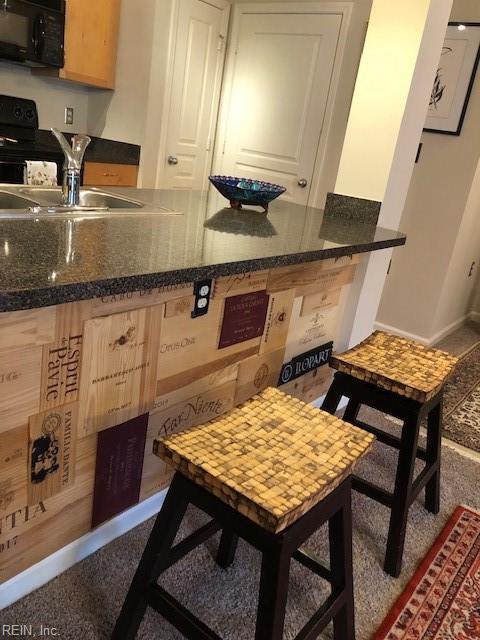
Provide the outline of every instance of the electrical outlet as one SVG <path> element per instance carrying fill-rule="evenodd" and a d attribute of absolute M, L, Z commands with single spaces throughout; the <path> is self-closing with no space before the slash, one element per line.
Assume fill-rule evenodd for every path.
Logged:
<path fill-rule="evenodd" d="M 70 125 L 72 125 L 74 121 L 74 109 L 71 107 L 66 107 L 65 110 L 65 124 Z"/>

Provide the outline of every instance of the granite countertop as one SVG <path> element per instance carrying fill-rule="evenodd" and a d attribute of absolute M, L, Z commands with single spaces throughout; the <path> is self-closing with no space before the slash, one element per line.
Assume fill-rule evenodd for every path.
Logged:
<path fill-rule="evenodd" d="M 207 193 L 113 188 L 107 190 L 144 201 L 146 208 L 104 212 L 46 215 L 34 218 L 33 214 L 11 217 L 4 213 L 0 215 L 0 311 L 11 311 L 46 306 L 213 277 L 307 262 L 403 245 L 407 239 L 403 234 L 363 222 L 351 216 L 327 215 L 321 210 L 277 200 L 271 204 L 268 216 L 253 210 L 234 211 L 225 207 L 226 202 L 215 190 Z M 176 211 L 179 215 L 158 212 L 160 207 Z"/>

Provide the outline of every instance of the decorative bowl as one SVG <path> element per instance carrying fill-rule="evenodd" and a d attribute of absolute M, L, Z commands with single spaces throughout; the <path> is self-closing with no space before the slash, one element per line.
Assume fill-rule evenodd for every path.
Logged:
<path fill-rule="evenodd" d="M 268 212 L 269 203 L 286 191 L 285 187 L 278 185 L 258 180 L 228 176 L 215 176 L 209 176 L 209 180 L 222 195 L 229 200 L 232 208 L 241 209 L 243 204 L 247 205 L 263 207 L 264 211 Z"/>

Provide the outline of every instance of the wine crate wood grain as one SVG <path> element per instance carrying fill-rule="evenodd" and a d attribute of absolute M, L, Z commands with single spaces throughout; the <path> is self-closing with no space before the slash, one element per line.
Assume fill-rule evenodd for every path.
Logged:
<path fill-rule="evenodd" d="M 292 312 L 295 294 L 295 290 L 291 290 L 275 292 L 270 295 L 264 332 L 262 338 L 259 351 L 260 354 L 269 353 L 277 350 L 285 346 Z"/>
<path fill-rule="evenodd" d="M 301 400 L 303 400 L 303 393 L 304 383 L 303 376 L 300 377 L 278 387 L 281 391 L 292 396 Z"/>
<path fill-rule="evenodd" d="M 304 296 L 300 314 L 302 317 L 316 312 L 321 311 L 337 306 L 339 302 L 342 289 L 329 289 L 310 295 Z"/>
<path fill-rule="evenodd" d="M 0 351 L 0 433 L 14 429 L 27 424 L 29 416 L 39 412 L 40 398 L 40 378 L 42 355 L 42 346 L 36 347 L 24 347 L 13 349 L 4 349 Z"/>
<path fill-rule="evenodd" d="M 224 297 L 249 293 L 265 290 L 267 285 L 269 274 L 268 270 L 238 274 L 217 278 L 213 290 L 213 298 Z"/>
<path fill-rule="evenodd" d="M 176 390 L 181 390 L 184 386 L 192 384 L 197 380 L 202 379 L 209 375 L 213 374 L 258 353 L 258 346 L 253 346 L 241 351 L 232 353 L 226 356 L 207 363 L 195 367 L 193 362 L 191 368 L 173 376 L 166 378 L 157 381 L 157 396 L 162 396 L 170 393 Z"/>
<path fill-rule="evenodd" d="M 55 341 L 56 313 L 56 307 L 44 307 L 46 308 L 0 313 L 0 349 L 10 349 L 14 347 L 29 346 L 37 346 Z"/>
<path fill-rule="evenodd" d="M 30 417 L 29 422 L 28 490 L 27 505 L 32 506 L 73 484 L 75 471 L 75 452 L 77 437 L 77 424 L 78 406 L 76 402 Z"/>
<path fill-rule="evenodd" d="M 24 426 L 0 434 L 0 514 L 4 515 L 14 512 L 26 504 L 27 500 L 27 470 L 28 448 L 28 427 Z"/>
<path fill-rule="evenodd" d="M 190 314 L 194 308 L 195 302 L 195 296 L 192 295 L 174 299 L 169 301 L 165 303 L 165 317 L 168 318 L 174 317 L 179 315 Z"/>
<path fill-rule="evenodd" d="M 104 316 L 127 311 L 134 310 L 165 303 L 171 300 L 188 296 L 193 296 L 193 283 L 180 283 L 147 290 L 111 295 L 99 298 L 93 300 L 91 313 L 92 317 Z"/>
<path fill-rule="evenodd" d="M 333 378 L 333 370 L 327 365 L 314 369 L 314 370 L 302 376 L 303 380 L 303 398 L 304 402 L 311 403 L 313 402 L 325 394 L 329 388 Z"/>
<path fill-rule="evenodd" d="M 184 372 L 189 372 L 196 363 L 206 365 L 218 360 L 223 362 L 230 356 L 241 353 L 252 348 L 258 353 L 261 337 L 238 343 L 220 350 L 218 348 L 219 338 L 223 315 L 224 298 L 211 301 L 208 314 L 195 318 L 191 318 L 190 314 L 165 318 L 162 325 L 158 364 L 157 378 L 159 381 L 173 377 Z M 162 387 L 157 384 L 157 396 L 167 392 L 166 388 L 162 392 Z M 229 362 L 215 367 L 211 371 L 226 366 Z M 188 384 L 191 379 L 183 383 Z"/>
<path fill-rule="evenodd" d="M 79 430 L 84 435 L 120 424 L 149 411 L 152 406 L 155 394 L 159 339 L 164 311 L 163 305 L 88 320 L 85 324 L 84 333 L 84 342 L 80 390 Z"/>
<path fill-rule="evenodd" d="M 329 269 L 325 269 L 324 261 L 317 261 L 303 265 L 292 267 L 282 267 L 277 269 L 271 270 L 267 285 L 267 292 L 272 293 L 277 291 L 295 288 L 297 297 L 306 294 L 302 291 L 305 287 L 316 286 L 318 291 L 323 289 L 340 287 L 352 281 L 356 266 L 354 265 L 335 267 L 331 264 Z"/>
<path fill-rule="evenodd" d="M 239 368 L 234 404 L 237 405 L 244 402 L 257 393 L 269 386 L 277 386 L 278 381 L 284 358 L 284 347 L 282 349 L 250 358 L 241 362 Z"/>
<path fill-rule="evenodd" d="M 177 389 L 156 397 L 154 400 L 153 408 L 150 414 L 169 409 L 175 405 L 227 383 L 237 381 L 239 365 L 238 363 L 229 366 L 197 379 L 190 383 Z"/>
<path fill-rule="evenodd" d="M 81 301 L 57 306 L 55 336 L 54 342 L 43 347 L 40 401 L 40 410 L 45 411 L 77 400 L 79 392 L 81 355 L 83 342 L 83 330 L 84 322 L 91 317 L 91 301 Z"/>
<path fill-rule="evenodd" d="M 0 583 L 4 582 L 85 534 L 90 530 L 92 503 L 92 495 L 85 495 L 79 500 L 65 504 L 62 510 L 57 512 L 53 523 L 51 519 L 45 519 L 49 507 L 47 502 L 35 506 L 22 509 L 21 513 L 17 513 L 17 520 L 30 522 L 33 526 L 20 532 L 11 531 L 9 537 L 0 542 Z"/>
<path fill-rule="evenodd" d="M 285 352 L 285 362 L 289 361 L 296 356 L 313 349 L 330 340 L 334 339 L 337 328 L 337 322 L 339 314 L 339 307 L 334 307 L 301 317 L 302 298 L 296 298 L 294 304 L 287 340 L 287 344 Z"/>

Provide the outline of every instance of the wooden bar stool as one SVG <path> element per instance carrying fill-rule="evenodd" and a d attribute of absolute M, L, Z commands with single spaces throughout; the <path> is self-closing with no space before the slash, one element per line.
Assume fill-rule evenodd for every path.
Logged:
<path fill-rule="evenodd" d="M 330 365 L 338 370 L 321 408 L 334 415 L 343 395 L 349 399 L 343 419 L 375 435 L 380 442 L 399 449 L 399 454 L 393 495 L 374 484 L 355 476 L 351 479 L 353 488 L 390 508 L 391 513 L 384 568 L 386 572 L 395 577 L 400 575 L 409 507 L 424 487 L 425 489 L 425 508 L 436 515 L 440 507 L 440 475 L 443 385 L 454 369 L 458 359 L 442 351 L 425 347 L 419 343 L 380 331 L 376 331 L 362 343 L 342 354 L 332 357 Z M 358 419 L 358 412 L 363 404 L 403 420 L 401 438 L 396 437 Z M 418 446 L 420 423 L 427 416 L 427 448 Z M 414 481 L 414 466 L 417 457 L 426 462 L 425 467 Z"/>
<path fill-rule="evenodd" d="M 314 639 L 332 619 L 335 640 L 355 640 L 351 537 L 351 473 L 355 464 L 369 448 L 374 439 L 371 435 L 270 387 L 222 418 L 155 442 L 154 452 L 177 470 L 151 534 L 112 635 L 113 640 L 129 640 L 134 639 L 148 604 L 154 608 L 190 640 L 221 640 L 219 636 L 191 613 L 157 583 L 160 574 L 220 529 L 222 533 L 216 561 L 225 568 L 233 562 L 239 535 L 263 553 L 255 638 L 259 640 L 282 640 L 291 557 L 331 583 L 331 594 L 323 605 L 297 635 L 296 640 Z M 327 520 L 329 524 L 330 568 L 324 568 L 314 555 L 299 547 Z M 172 546 L 188 504 L 193 504 L 209 514 L 213 520 L 180 542 Z"/>

